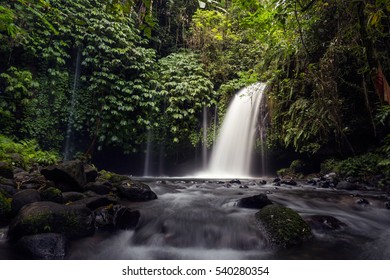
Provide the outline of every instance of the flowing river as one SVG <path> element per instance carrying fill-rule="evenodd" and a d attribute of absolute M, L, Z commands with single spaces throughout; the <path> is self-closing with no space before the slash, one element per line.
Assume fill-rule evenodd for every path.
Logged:
<path fill-rule="evenodd" d="M 140 210 L 141 218 L 136 230 L 119 231 L 115 233 L 99 232 L 92 237 L 72 242 L 69 259 L 246 259 L 390 259 L 390 212 L 385 205 L 386 195 L 375 191 L 346 191 L 316 188 L 305 184 L 292 187 L 285 185 L 277 187 L 271 184 L 261 185 L 258 180 L 241 180 L 241 184 L 231 184 L 227 181 L 177 180 L 165 179 L 158 181 L 145 181 L 157 194 L 159 198 L 153 201 L 140 203 L 129 203 L 129 207 Z M 258 209 L 237 208 L 237 200 L 243 197 L 256 195 L 264 192 L 273 203 L 289 207 L 295 210 L 305 219 L 312 215 L 330 215 L 344 223 L 343 228 L 332 230 L 313 230 L 314 238 L 301 246 L 288 249 L 273 249 L 266 245 L 262 232 L 253 218 Z M 367 203 L 360 203 L 364 197 Z"/>

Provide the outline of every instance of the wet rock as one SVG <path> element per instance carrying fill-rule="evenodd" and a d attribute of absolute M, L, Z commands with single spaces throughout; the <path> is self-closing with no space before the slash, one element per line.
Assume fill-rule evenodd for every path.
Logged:
<path fill-rule="evenodd" d="M 45 177 L 38 173 L 29 173 L 28 176 L 22 176 L 25 178 L 21 181 L 18 180 L 22 179 L 19 177 L 17 181 L 18 181 L 21 189 L 34 189 L 38 190 L 40 188 L 48 186 L 53 186 L 54 188 L 54 183 L 45 179 Z"/>
<path fill-rule="evenodd" d="M 118 199 L 112 196 L 108 195 L 97 195 L 99 196 L 89 197 L 79 200 L 73 202 L 69 205 L 83 205 L 87 207 L 89 209 L 93 211 L 101 207 L 110 205 L 118 203 Z"/>
<path fill-rule="evenodd" d="M 279 183 L 281 182 L 277 182 L 273 183 L 273 186 L 277 186 L 277 187 L 282 185 Z"/>
<path fill-rule="evenodd" d="M 12 197 L 17 191 L 13 186 L 8 185 L 4 185 L 0 184 L 0 193 L 1 193 L 6 196 L 8 197 Z"/>
<path fill-rule="evenodd" d="M 107 230 L 114 230 L 114 210 L 112 206 L 107 206 L 109 207 L 103 207 L 99 208 L 94 211 L 95 217 L 95 226 L 100 229 Z"/>
<path fill-rule="evenodd" d="M 245 185 L 243 186 L 238 187 L 241 189 L 248 189 L 249 187 Z"/>
<path fill-rule="evenodd" d="M 82 162 L 78 160 L 72 161 L 66 161 L 62 163 L 50 166 L 42 169 L 40 174 L 44 175 L 47 180 L 53 180 L 56 184 L 60 183 L 64 183 L 69 186 L 73 190 L 83 190 L 83 187 L 86 183 L 86 176 L 84 172 L 84 166 Z"/>
<path fill-rule="evenodd" d="M 225 188 L 231 188 L 231 184 L 228 183 L 223 186 Z"/>
<path fill-rule="evenodd" d="M 367 206 L 370 204 L 368 200 L 364 198 L 361 198 L 356 201 L 356 202 L 358 205 Z"/>
<path fill-rule="evenodd" d="M 342 181 L 338 183 L 336 187 L 337 189 L 348 190 L 358 190 L 362 187 L 359 184 L 346 181 Z"/>
<path fill-rule="evenodd" d="M 9 223 L 11 216 L 11 199 L 7 197 L 0 192 L 0 226 L 3 226 Z"/>
<path fill-rule="evenodd" d="M 228 182 L 231 184 L 241 184 L 241 181 L 237 179 L 234 179 Z"/>
<path fill-rule="evenodd" d="M 117 229 L 123 230 L 132 229 L 136 227 L 139 221 L 140 217 L 140 212 L 137 210 L 131 210 L 130 208 L 124 207 L 120 207 L 116 212 L 114 218 L 114 227 Z"/>
<path fill-rule="evenodd" d="M 120 185 L 118 187 L 119 194 L 123 197 L 130 201 L 145 201 L 157 199 L 157 195 L 151 190 L 149 186 L 140 182 L 136 182 L 131 180 L 127 180 Z"/>
<path fill-rule="evenodd" d="M 53 187 L 48 187 L 50 188 L 45 189 L 40 192 L 41 200 L 44 201 L 51 201 L 56 203 L 60 203 L 60 204 L 64 202 L 63 196 L 61 191 L 57 188 Z"/>
<path fill-rule="evenodd" d="M 261 185 L 266 185 L 267 183 L 267 181 L 265 180 L 260 180 L 259 183 Z"/>
<path fill-rule="evenodd" d="M 277 177 L 277 179 L 276 177 L 273 181 L 273 183 L 275 183 L 281 182 L 281 179 Z"/>
<path fill-rule="evenodd" d="M 77 192 L 65 192 L 63 193 L 62 194 L 63 198 L 63 202 L 66 203 L 75 201 L 80 200 L 86 198 L 86 197 L 83 193 Z"/>
<path fill-rule="evenodd" d="M 260 194 L 258 195 L 257 195 L 249 197 L 245 197 L 238 200 L 237 206 L 239 207 L 256 209 L 260 209 L 268 205 L 272 204 L 272 201 L 269 200 L 266 194 Z"/>
<path fill-rule="evenodd" d="M 101 195 L 110 194 L 108 193 L 112 192 L 112 185 L 107 181 L 99 181 L 97 182 L 92 182 L 85 185 L 85 190 L 88 191 L 92 191 L 97 194 Z"/>
<path fill-rule="evenodd" d="M 320 179 L 318 178 L 312 178 L 310 179 L 309 179 L 305 182 L 309 185 L 316 186 L 320 181 Z"/>
<path fill-rule="evenodd" d="M 390 202 L 385 202 L 385 207 L 386 209 L 390 209 Z"/>
<path fill-rule="evenodd" d="M 16 188 L 17 184 L 16 184 L 15 180 L 11 179 L 3 178 L 5 177 L 0 177 L 0 184 L 3 185 L 11 186 L 15 188 Z"/>
<path fill-rule="evenodd" d="M 92 211 L 83 205 L 71 206 L 45 201 L 35 202 L 27 205 L 21 209 L 16 217 L 11 222 L 8 233 L 8 238 L 12 240 L 17 240 L 26 235 L 34 235 L 44 233 L 60 233 L 70 237 L 80 237 L 89 236 L 93 234 L 95 230 L 94 223 L 94 216 Z"/>
<path fill-rule="evenodd" d="M 15 216 L 19 210 L 24 206 L 31 203 L 36 202 L 42 200 L 38 191 L 34 189 L 29 189 L 27 190 L 23 190 L 19 192 L 18 192 L 13 196 L 11 205 L 12 211 L 12 212 Z"/>
<path fill-rule="evenodd" d="M 336 218 L 332 216 L 324 215 L 313 215 L 306 218 L 305 217 L 305 221 L 309 224 L 312 229 L 323 231 L 329 231 L 338 230 L 345 227 L 347 225 Z"/>
<path fill-rule="evenodd" d="M 61 260 L 65 259 L 68 249 L 68 240 L 63 234 L 49 233 L 41 234 L 26 236 L 22 237 L 17 243 L 17 246 L 27 255 L 33 259 L 40 260 Z"/>
<path fill-rule="evenodd" d="M 96 168 L 91 165 L 87 164 L 84 164 L 84 171 L 87 183 L 88 182 L 95 182 L 98 176 L 98 172 Z"/>
<path fill-rule="evenodd" d="M 283 180 L 279 183 L 292 186 L 297 186 L 297 182 L 291 179 L 289 180 Z"/>
<path fill-rule="evenodd" d="M 0 177 L 2 177 L 8 179 L 12 179 L 14 178 L 13 169 L 12 165 L 9 164 L 4 162 L 0 162 Z"/>
<path fill-rule="evenodd" d="M 270 246 L 285 248 L 300 245 L 305 241 L 312 237 L 311 229 L 307 223 L 302 219 L 298 213 L 291 209 L 286 207 L 274 205 L 268 205 L 256 213 L 255 215 L 260 227 L 264 230 L 265 236 Z"/>

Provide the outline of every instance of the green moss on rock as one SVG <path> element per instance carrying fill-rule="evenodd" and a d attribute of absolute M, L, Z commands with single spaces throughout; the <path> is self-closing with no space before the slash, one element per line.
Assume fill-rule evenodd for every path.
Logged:
<path fill-rule="evenodd" d="M 302 219 L 298 213 L 291 209 L 286 207 L 274 205 L 270 205 L 265 207 L 255 214 L 256 219 L 264 230 L 267 239 L 271 246 L 281 247 L 284 248 L 298 245 L 302 243 L 306 240 L 312 237 L 311 229 L 307 223 Z"/>
<path fill-rule="evenodd" d="M 11 215 L 11 199 L 6 197 L 3 193 L 0 192 L 0 225 L 2 225 L 7 224 Z"/>

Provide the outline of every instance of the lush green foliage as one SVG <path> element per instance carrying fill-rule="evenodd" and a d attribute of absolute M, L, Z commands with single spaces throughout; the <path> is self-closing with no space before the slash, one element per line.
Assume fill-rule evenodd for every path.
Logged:
<path fill-rule="evenodd" d="M 7 162 L 15 166 L 23 168 L 27 168 L 37 163 L 43 165 L 48 165 L 53 164 L 60 159 L 59 155 L 55 152 L 49 151 L 45 151 L 41 150 L 36 140 L 24 140 L 17 142 L 5 136 L 0 134 L 0 161 Z"/>

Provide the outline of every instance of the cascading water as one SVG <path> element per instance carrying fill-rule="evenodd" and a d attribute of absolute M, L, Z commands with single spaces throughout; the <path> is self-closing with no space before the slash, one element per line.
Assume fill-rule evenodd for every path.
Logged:
<path fill-rule="evenodd" d="M 203 109 L 203 132 L 202 149 L 202 156 L 203 168 L 206 168 L 207 166 L 207 108 L 206 105 Z"/>
<path fill-rule="evenodd" d="M 65 160 L 69 160 L 72 156 L 73 152 L 73 130 L 74 116 L 76 100 L 77 91 L 78 83 L 80 75 L 81 59 L 81 48 L 78 48 L 77 51 L 75 70 L 72 88 L 71 93 L 71 100 L 69 112 L 67 128 L 66 135 L 66 139 L 64 153 L 64 158 Z"/>
<path fill-rule="evenodd" d="M 151 165 L 152 147 L 152 131 L 153 130 L 149 129 L 147 135 L 147 144 L 145 158 L 144 168 L 144 172 L 143 176 L 145 176 L 146 177 L 151 175 Z"/>
<path fill-rule="evenodd" d="M 208 170 L 203 176 L 214 178 L 244 178 L 250 176 L 250 166 L 254 151 L 254 141 L 257 128 L 259 112 L 261 108 L 266 108 L 260 104 L 264 103 L 264 91 L 267 84 L 261 83 L 257 83 L 243 89 L 237 93 L 230 105 L 224 120 L 212 153 Z"/>

